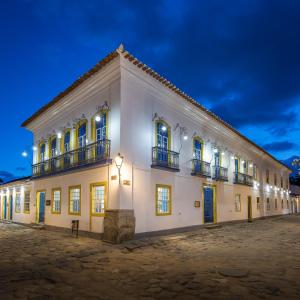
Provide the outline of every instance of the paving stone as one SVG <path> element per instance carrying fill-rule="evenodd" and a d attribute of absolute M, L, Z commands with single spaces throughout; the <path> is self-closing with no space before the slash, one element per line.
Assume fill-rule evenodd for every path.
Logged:
<path fill-rule="evenodd" d="M 149 238 L 117 245 L 107 244 L 95 239 L 80 237 L 76 239 L 62 233 L 45 230 L 36 230 L 13 224 L 4 224 L 0 222 L 0 299 L 37 299 L 62 299 L 92 299 L 103 300 L 120 299 L 125 300 L 146 299 L 150 300 L 165 299 L 183 300 L 204 299 L 212 300 L 263 299 L 300 299 L 300 290 L 298 282 L 300 266 L 300 241 L 299 236 L 300 214 L 271 219 L 259 220 L 251 224 L 243 223 L 223 226 L 214 230 L 202 229 L 170 236 Z"/>

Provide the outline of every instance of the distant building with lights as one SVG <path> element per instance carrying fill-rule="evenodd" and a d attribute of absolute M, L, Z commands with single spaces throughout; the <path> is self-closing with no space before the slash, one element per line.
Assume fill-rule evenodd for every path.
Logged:
<path fill-rule="evenodd" d="M 25 121 L 22 125 L 34 134 L 32 177 L 0 185 L 0 218 L 23 223 L 40 223 L 51 226 L 70 228 L 72 220 L 79 220 L 79 230 L 103 233 L 104 239 L 118 241 L 130 238 L 134 234 L 239 220 L 248 220 L 268 216 L 290 213 L 289 184 L 289 169 L 263 149 L 254 143 L 129 53 L 121 46 L 112 52 L 60 94 Z"/>

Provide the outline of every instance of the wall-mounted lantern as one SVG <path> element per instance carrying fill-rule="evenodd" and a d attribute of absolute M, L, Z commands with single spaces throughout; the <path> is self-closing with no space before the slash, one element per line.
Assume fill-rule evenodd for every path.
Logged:
<path fill-rule="evenodd" d="M 115 159 L 115 164 L 118 170 L 119 180 L 119 185 L 121 182 L 121 169 L 123 162 L 124 157 L 122 156 L 121 155 L 119 152 Z"/>

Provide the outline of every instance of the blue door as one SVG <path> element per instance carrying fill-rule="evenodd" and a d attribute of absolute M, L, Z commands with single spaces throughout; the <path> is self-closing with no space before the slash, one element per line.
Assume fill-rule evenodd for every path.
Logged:
<path fill-rule="evenodd" d="M 3 203 L 4 201 L 3 206 L 3 218 L 6 219 L 7 217 L 7 198 L 5 195 L 4 198 Z"/>
<path fill-rule="evenodd" d="M 207 186 L 203 188 L 204 192 L 204 223 L 213 223 L 214 221 L 214 191 L 213 187 L 209 187 Z"/>
<path fill-rule="evenodd" d="M 39 223 L 43 223 L 44 222 L 45 212 L 45 192 L 40 192 L 39 195 Z"/>
<path fill-rule="evenodd" d="M 13 199 L 12 195 L 10 195 L 9 202 L 10 213 L 9 214 L 9 219 L 12 220 L 13 216 Z"/>

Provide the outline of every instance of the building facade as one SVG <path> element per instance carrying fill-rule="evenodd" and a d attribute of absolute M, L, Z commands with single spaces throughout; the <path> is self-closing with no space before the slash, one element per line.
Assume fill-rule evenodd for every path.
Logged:
<path fill-rule="evenodd" d="M 110 54 L 68 88 L 24 122 L 23 126 L 32 132 L 34 137 L 32 178 L 26 185 L 14 188 L 21 190 L 21 210 L 12 214 L 12 221 L 43 223 L 54 226 L 70 228 L 72 220 L 79 220 L 80 230 L 103 233 L 106 219 L 108 223 L 113 213 L 133 219 L 134 233 L 139 233 L 238 220 L 243 220 L 290 213 L 289 184 L 289 169 L 283 164 L 198 103 L 129 53 L 121 46 Z M 12 191 L 14 186 L 8 184 L 0 187 L 1 199 L 1 217 L 7 220 L 7 210 L 16 208 L 16 195 Z M 30 192 L 30 211 L 24 211 L 25 190 Z M 12 194 L 12 205 L 7 204 Z"/>

